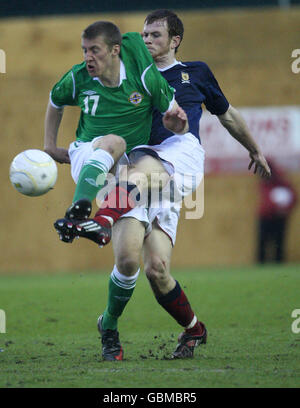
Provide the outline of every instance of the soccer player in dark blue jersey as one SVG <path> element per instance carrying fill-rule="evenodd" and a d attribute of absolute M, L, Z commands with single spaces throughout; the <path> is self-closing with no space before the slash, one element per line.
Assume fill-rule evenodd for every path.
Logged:
<path fill-rule="evenodd" d="M 164 129 L 161 114 L 155 110 L 153 114 L 153 122 L 150 145 L 136 148 L 128 155 L 132 166 L 128 174 L 130 180 L 134 180 L 134 172 L 139 171 L 148 174 L 155 172 L 165 173 L 172 178 L 182 196 L 191 193 L 201 181 L 204 173 L 204 151 L 201 145 L 199 134 L 199 122 L 202 112 L 202 103 L 211 113 L 216 115 L 232 136 L 236 139 L 249 151 L 250 159 L 249 170 L 254 164 L 254 173 L 258 172 L 261 176 L 268 176 L 270 172 L 268 165 L 260 149 L 252 137 L 240 113 L 229 104 L 209 67 L 203 62 L 180 62 L 174 57 L 183 37 L 183 24 L 176 14 L 168 10 L 157 10 L 146 17 L 143 33 L 144 41 L 156 64 L 161 73 L 176 90 L 176 100 L 186 113 L 189 121 L 189 132 L 183 135 L 177 135 Z M 121 347 L 117 330 L 117 322 L 133 292 L 139 272 L 140 258 L 143 251 L 144 269 L 154 294 L 158 302 L 184 329 L 179 337 L 177 346 L 173 354 L 173 358 L 182 358 L 193 357 L 195 347 L 206 342 L 207 332 L 205 326 L 196 316 L 181 286 L 172 276 L 170 270 L 171 255 L 175 240 L 180 208 L 174 204 L 166 207 L 150 208 L 135 207 L 128 212 L 130 205 L 120 208 L 100 208 L 93 220 L 99 223 L 108 218 L 114 222 L 113 233 L 113 244 L 116 262 L 110 278 L 110 290 L 107 308 L 99 319 L 98 326 L 102 336 L 103 356 L 105 360 L 119 360 Z M 189 177 L 184 181 L 184 175 L 199 176 L 196 183 L 189 184 Z"/>

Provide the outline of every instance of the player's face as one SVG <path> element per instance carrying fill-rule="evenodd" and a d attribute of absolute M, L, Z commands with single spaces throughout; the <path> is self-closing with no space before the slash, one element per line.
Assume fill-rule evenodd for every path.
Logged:
<path fill-rule="evenodd" d="M 169 36 L 167 24 L 166 20 L 158 20 L 151 24 L 145 24 L 144 28 L 143 35 L 144 42 L 150 53 L 154 59 L 164 56 L 172 51 L 171 42 L 172 42 Z"/>
<path fill-rule="evenodd" d="M 145 24 L 144 29 L 142 35 L 146 46 L 154 59 L 155 60 L 174 52 L 174 47 L 173 40 L 169 38 L 168 28 L 166 20 L 158 20 L 150 24 Z"/>
<path fill-rule="evenodd" d="M 100 35 L 95 38 L 91 40 L 82 38 L 82 47 L 87 70 L 91 77 L 100 77 L 108 71 L 112 65 L 114 56 L 116 55 L 116 50 L 118 46 L 114 46 L 111 51 L 108 46 L 105 42 L 103 36 Z"/>

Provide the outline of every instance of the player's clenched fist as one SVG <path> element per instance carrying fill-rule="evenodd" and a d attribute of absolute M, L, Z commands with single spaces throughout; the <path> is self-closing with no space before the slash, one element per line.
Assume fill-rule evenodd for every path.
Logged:
<path fill-rule="evenodd" d="M 171 131 L 176 134 L 182 134 L 187 133 L 189 128 L 187 116 L 185 112 L 181 107 L 176 104 L 176 105 L 171 111 L 167 111 L 164 116 L 163 119 L 163 123 L 165 127 Z"/>

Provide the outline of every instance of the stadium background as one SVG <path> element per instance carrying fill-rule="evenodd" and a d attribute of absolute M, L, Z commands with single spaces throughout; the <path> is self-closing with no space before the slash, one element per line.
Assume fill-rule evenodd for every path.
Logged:
<path fill-rule="evenodd" d="M 11 1 L 1 2 L 0 17 L 0 48 L 6 52 L 6 74 L 0 74 L 1 173 L 1 259 L 0 272 L 14 272 L 98 269 L 111 268 L 113 261 L 112 246 L 98 250 L 92 243 L 82 240 L 70 245 L 64 245 L 58 240 L 52 225 L 54 220 L 63 214 L 73 195 L 74 187 L 68 165 L 58 165 L 59 171 L 56 188 L 44 197 L 32 198 L 22 196 L 13 189 L 8 178 L 8 171 L 11 160 L 19 152 L 28 148 L 43 148 L 43 132 L 44 116 L 50 89 L 60 76 L 74 64 L 81 61 L 80 33 L 89 24 L 98 19 L 113 20 L 123 32 L 141 30 L 146 12 L 159 7 L 174 8 L 174 2 L 143 2 L 142 8 L 137 1 L 125 2 L 121 1 L 109 2 L 50 1 L 38 2 L 29 1 L 22 3 Z M 186 1 L 184 9 L 177 9 L 185 25 L 185 38 L 178 54 L 179 60 L 205 60 L 211 67 L 230 102 L 236 107 L 259 106 L 299 105 L 299 75 L 291 72 L 291 51 L 299 47 L 299 30 L 300 12 L 299 1 L 281 1 L 282 8 L 277 7 L 278 1 L 221 1 Z M 173 255 L 173 266 L 224 265 L 247 265 L 255 262 L 256 228 L 256 214 L 258 178 L 246 172 L 226 174 L 208 174 L 205 180 L 205 205 L 204 218 L 197 220 L 186 220 L 182 217 L 179 225 L 177 242 Z M 300 262 L 298 227 L 300 219 L 300 205 L 292 215 L 287 238 L 287 257 L 289 262 Z M 66 109 L 59 137 L 59 145 L 67 146 L 73 139 L 79 112 L 73 109 Z M 296 171 L 289 173 L 290 180 L 294 183 L 300 197 L 300 174 Z M 285 7 L 289 2 L 293 7 Z"/>

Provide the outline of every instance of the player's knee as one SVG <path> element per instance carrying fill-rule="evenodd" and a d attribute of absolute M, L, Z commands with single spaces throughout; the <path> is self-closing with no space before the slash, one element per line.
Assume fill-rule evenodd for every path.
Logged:
<path fill-rule="evenodd" d="M 95 149 L 99 148 L 104 150 L 111 154 L 112 157 L 116 160 L 118 160 L 123 154 L 126 150 L 126 141 L 121 137 L 117 135 L 113 134 L 109 134 L 109 135 L 104 136 L 95 140 L 93 144 L 93 148 Z"/>
<path fill-rule="evenodd" d="M 165 264 L 161 258 L 157 257 L 152 257 L 151 261 L 150 261 L 146 263 L 144 268 L 146 276 L 150 282 L 153 282 L 164 279 L 166 273 L 166 269 Z"/>
<path fill-rule="evenodd" d="M 135 257 L 128 255 L 127 255 L 119 257 L 116 263 L 117 265 L 118 271 L 122 274 L 126 276 L 130 276 L 135 275 L 139 268 L 139 262 Z"/>
<path fill-rule="evenodd" d="M 122 137 L 115 135 L 108 135 L 109 138 L 110 136 L 111 141 L 111 145 L 109 145 L 109 149 L 111 149 L 113 153 L 118 154 L 116 155 L 120 156 L 125 152 L 127 147 L 125 139 L 122 138 Z"/>

